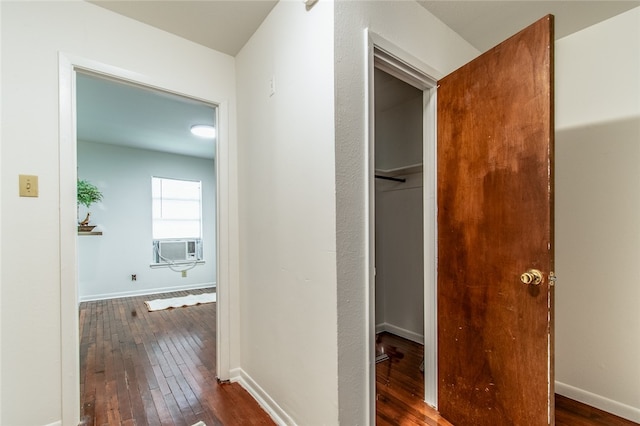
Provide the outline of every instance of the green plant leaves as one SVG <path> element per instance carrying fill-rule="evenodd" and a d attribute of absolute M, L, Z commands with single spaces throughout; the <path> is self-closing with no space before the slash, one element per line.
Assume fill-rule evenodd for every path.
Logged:
<path fill-rule="evenodd" d="M 83 205 L 87 207 L 94 203 L 102 200 L 103 196 L 100 190 L 93 184 L 86 180 L 78 179 L 77 182 L 77 201 L 78 205 Z"/>

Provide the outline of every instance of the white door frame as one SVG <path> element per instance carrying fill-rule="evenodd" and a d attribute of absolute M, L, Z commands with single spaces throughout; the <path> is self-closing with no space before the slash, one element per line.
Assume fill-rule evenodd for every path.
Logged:
<path fill-rule="evenodd" d="M 437 409 L 437 209 L 436 105 L 437 97 L 437 80 L 443 76 L 437 71 L 395 45 L 376 34 L 366 30 L 367 45 L 365 106 L 367 127 L 366 140 L 368 189 L 367 187 L 368 252 L 367 257 L 368 284 L 369 332 L 368 330 L 370 372 L 369 377 L 370 417 L 375 424 L 376 409 L 375 325 L 375 150 L 374 75 L 374 69 L 378 68 L 423 91 L 423 194 L 424 294 L 425 402 Z"/>
<path fill-rule="evenodd" d="M 61 376 L 62 424 L 67 425 L 78 424 L 80 420 L 80 379 L 78 303 L 76 198 L 77 154 L 76 125 L 76 70 L 82 70 L 170 93 L 205 102 L 216 106 L 218 110 L 218 139 L 216 145 L 216 253 L 217 329 L 216 371 L 219 379 L 227 381 L 230 377 L 230 284 L 232 260 L 230 256 L 229 173 L 229 112 L 227 102 L 203 98 L 197 94 L 174 91 L 165 83 L 154 81 L 148 76 L 73 55 L 59 53 L 59 157 L 60 183 L 60 273 L 61 363 Z"/>

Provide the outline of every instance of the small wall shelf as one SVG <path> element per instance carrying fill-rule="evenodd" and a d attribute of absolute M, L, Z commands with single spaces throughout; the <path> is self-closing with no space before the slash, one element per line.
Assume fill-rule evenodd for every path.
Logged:
<path fill-rule="evenodd" d="M 103 235 L 102 231 L 94 231 L 88 232 L 78 231 L 78 235 Z"/>

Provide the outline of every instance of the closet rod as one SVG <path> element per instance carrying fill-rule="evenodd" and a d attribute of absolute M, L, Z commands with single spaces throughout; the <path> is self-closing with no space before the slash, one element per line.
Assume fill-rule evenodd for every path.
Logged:
<path fill-rule="evenodd" d="M 406 182 L 406 179 L 402 178 L 398 178 L 385 176 L 379 175 L 375 175 L 375 178 L 393 181 L 398 182 L 402 182 L 402 183 Z"/>

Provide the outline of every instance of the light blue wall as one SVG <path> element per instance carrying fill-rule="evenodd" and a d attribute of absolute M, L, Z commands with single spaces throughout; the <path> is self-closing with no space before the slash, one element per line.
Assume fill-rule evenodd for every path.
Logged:
<path fill-rule="evenodd" d="M 103 231 L 103 236 L 78 236 L 79 300 L 88 300 L 172 291 L 179 289 L 214 286 L 216 280 L 215 221 L 215 170 L 213 160 L 78 141 L 78 176 L 97 185 L 103 193 L 104 201 L 91 206 L 91 224 L 99 225 L 94 231 Z M 151 235 L 151 176 L 202 181 L 203 211 L 203 246 L 205 263 L 188 271 L 185 278 L 167 268 L 149 268 L 152 256 Z M 82 205 L 79 210 L 79 217 L 84 219 L 87 209 Z M 132 274 L 138 275 L 135 282 L 130 279 Z"/>

